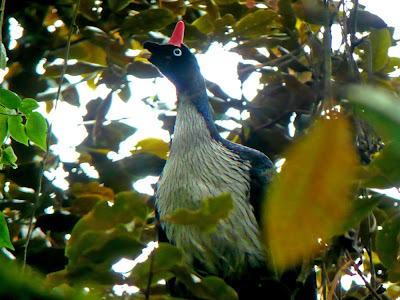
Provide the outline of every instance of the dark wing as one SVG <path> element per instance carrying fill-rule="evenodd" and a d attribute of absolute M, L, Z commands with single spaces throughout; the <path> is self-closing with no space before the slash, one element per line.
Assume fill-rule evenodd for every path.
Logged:
<path fill-rule="evenodd" d="M 232 151 L 237 154 L 244 160 L 249 161 L 251 166 L 250 173 L 250 190 L 249 203 L 253 206 L 254 210 L 254 214 L 258 223 L 260 222 L 261 212 L 263 200 L 265 197 L 267 189 L 266 186 L 270 181 L 273 174 L 273 168 L 274 166 L 270 159 L 264 154 L 254 149 L 238 144 L 225 140 L 221 138 L 220 141 L 226 147 Z"/>

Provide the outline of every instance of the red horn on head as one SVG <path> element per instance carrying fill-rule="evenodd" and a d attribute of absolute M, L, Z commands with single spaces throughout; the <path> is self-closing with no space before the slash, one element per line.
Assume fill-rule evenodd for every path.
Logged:
<path fill-rule="evenodd" d="M 178 46 L 176 47 L 181 47 L 182 41 L 183 43 L 184 33 L 184 28 L 185 30 L 184 22 L 180 21 L 177 24 L 168 44 Z"/>

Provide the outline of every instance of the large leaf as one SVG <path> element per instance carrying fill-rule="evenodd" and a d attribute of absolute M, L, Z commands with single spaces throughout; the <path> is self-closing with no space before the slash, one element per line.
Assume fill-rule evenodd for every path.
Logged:
<path fill-rule="evenodd" d="M 25 127 L 22 123 L 23 120 L 21 116 L 15 115 L 11 116 L 9 116 L 8 121 L 8 129 L 10 134 L 13 139 L 27 146 L 29 145 L 27 135 L 25 131 Z"/>
<path fill-rule="evenodd" d="M 285 154 L 286 161 L 280 173 L 270 187 L 266 204 L 263 211 L 265 238 L 270 251 L 273 264 L 280 269 L 293 266 L 308 258 L 314 253 L 318 252 L 323 244 L 328 242 L 335 235 L 343 232 L 349 216 L 357 163 L 357 157 L 348 121 L 342 117 L 330 116 L 330 119 L 321 119 L 314 124 L 308 135 L 294 143 Z"/>
<path fill-rule="evenodd" d="M 47 137 L 47 123 L 43 116 L 38 112 L 33 112 L 27 117 L 27 121 L 25 126 L 26 132 L 27 135 L 30 141 L 31 141 L 41 148 L 45 151 L 47 151 L 46 139 Z"/>
<path fill-rule="evenodd" d="M 7 108 L 12 109 L 16 109 L 20 106 L 22 102 L 18 95 L 11 91 L 3 89 L 0 89 L 0 104 L 4 105 Z"/>
<path fill-rule="evenodd" d="M 174 18 L 172 12 L 166 9 L 147 9 L 135 15 L 127 17 L 121 27 L 130 34 L 135 35 L 147 35 L 149 31 L 158 31 L 162 29 L 166 26 L 173 22 Z"/>
<path fill-rule="evenodd" d="M 34 110 L 40 107 L 37 101 L 31 98 L 24 98 L 21 105 L 18 109 L 18 111 L 25 115 L 29 115 Z"/>
<path fill-rule="evenodd" d="M 227 218 L 229 213 L 233 208 L 233 204 L 232 197 L 228 194 L 224 194 L 214 198 L 207 198 L 202 200 L 200 208 L 196 210 L 190 210 L 185 208 L 181 208 L 174 211 L 172 215 L 166 218 L 178 224 L 185 225 L 194 225 L 198 227 L 201 231 L 206 232 L 210 232 L 216 229 L 218 222 L 222 219 Z"/>

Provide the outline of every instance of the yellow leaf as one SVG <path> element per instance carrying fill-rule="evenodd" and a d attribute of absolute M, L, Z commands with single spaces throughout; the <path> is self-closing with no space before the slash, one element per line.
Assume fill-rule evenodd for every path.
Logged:
<path fill-rule="evenodd" d="M 335 235 L 342 232 L 352 206 L 351 202 L 357 163 L 357 157 L 349 123 L 344 117 L 332 118 L 318 120 L 307 136 L 300 139 L 291 146 L 286 153 L 286 161 L 283 166 L 280 173 L 270 187 L 263 215 L 264 233 L 274 267 L 281 269 L 294 266 L 320 251 L 321 247 Z"/>
<path fill-rule="evenodd" d="M 162 139 L 158 138 L 149 137 L 142 140 L 138 142 L 135 146 L 136 149 L 132 151 L 133 154 L 142 152 L 146 152 L 154 154 L 160 157 L 160 158 L 167 159 L 167 154 L 169 150 L 169 143 L 164 142 Z"/>

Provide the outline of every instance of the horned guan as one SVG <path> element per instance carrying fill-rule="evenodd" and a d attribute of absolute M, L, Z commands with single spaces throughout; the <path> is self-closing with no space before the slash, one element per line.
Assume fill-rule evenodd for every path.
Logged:
<path fill-rule="evenodd" d="M 148 59 L 166 77 L 175 85 L 177 93 L 177 116 L 169 156 L 156 188 L 156 212 L 160 225 L 161 235 L 171 243 L 183 249 L 186 265 L 199 275 L 215 275 L 221 277 L 238 292 L 240 299 L 257 299 L 260 292 L 277 293 L 277 299 L 287 299 L 296 287 L 288 287 L 271 278 L 272 272 L 268 271 L 265 261 L 265 249 L 261 241 L 259 223 L 261 206 L 271 174 L 272 163 L 268 157 L 259 151 L 229 141 L 221 137 L 213 121 L 211 107 L 208 100 L 205 82 L 195 57 L 183 42 L 184 24 L 181 20 L 177 25 L 169 42 L 165 46 L 146 41 L 142 46 L 152 54 Z M 178 208 L 198 209 L 202 199 L 219 196 L 226 193 L 230 194 L 235 205 L 227 218 L 219 221 L 216 230 L 211 233 L 203 233 L 195 225 L 180 225 L 166 219 Z"/>

